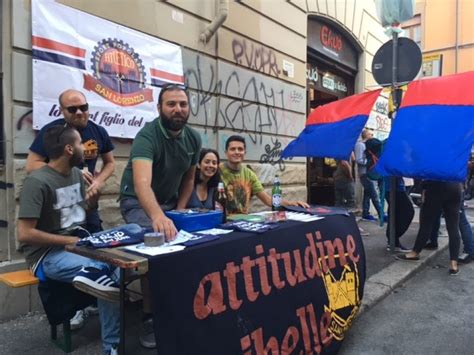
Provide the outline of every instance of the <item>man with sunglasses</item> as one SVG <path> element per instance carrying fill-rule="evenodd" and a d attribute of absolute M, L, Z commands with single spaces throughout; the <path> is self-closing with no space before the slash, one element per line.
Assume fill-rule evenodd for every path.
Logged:
<path fill-rule="evenodd" d="M 43 142 L 44 133 L 49 127 L 57 125 L 64 126 L 66 123 L 77 130 L 80 134 L 84 148 L 84 162 L 78 165 L 79 168 L 87 168 L 83 170 L 83 177 L 87 185 L 87 196 L 98 198 L 103 187 L 106 181 L 113 173 L 115 166 L 115 162 L 113 154 L 114 147 L 106 130 L 102 127 L 89 120 L 89 106 L 83 93 L 73 89 L 68 89 L 59 96 L 59 104 L 64 118 L 58 119 L 46 125 L 42 128 L 30 147 L 30 151 L 27 158 L 26 167 L 26 171 L 29 173 L 42 167 L 47 164 L 49 158 L 45 150 Z M 89 232 L 93 233 L 102 230 L 101 221 L 98 212 L 98 206 L 88 213 L 86 228 Z M 100 172 L 95 172 L 97 160 L 99 156 L 102 158 L 103 164 Z"/>
<path fill-rule="evenodd" d="M 151 227 L 155 230 L 165 234 L 166 241 L 172 240 L 176 237 L 177 231 L 173 221 L 166 216 L 164 211 L 185 208 L 193 190 L 195 171 L 201 147 L 201 139 L 198 132 L 186 125 L 189 117 L 189 101 L 186 87 L 176 84 L 168 84 L 163 86 L 158 98 L 158 107 L 159 117 L 145 125 L 138 133 L 133 143 L 128 164 L 123 173 L 120 190 L 120 204 L 122 215 L 127 223 L 136 223 L 144 227 Z M 147 279 L 142 279 L 144 322 L 143 330 L 140 336 L 140 342 L 144 347 L 151 348 L 156 347 L 151 318 L 151 308 L 149 302 Z"/>

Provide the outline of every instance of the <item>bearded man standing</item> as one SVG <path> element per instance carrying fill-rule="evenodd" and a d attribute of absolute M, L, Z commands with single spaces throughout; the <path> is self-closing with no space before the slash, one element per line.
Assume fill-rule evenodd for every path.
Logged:
<path fill-rule="evenodd" d="M 168 241 L 176 237 L 177 231 L 173 221 L 166 216 L 164 211 L 175 209 L 184 209 L 191 195 L 194 185 L 195 170 L 201 147 L 200 134 L 186 125 L 189 115 L 189 104 L 187 88 L 182 85 L 176 84 L 167 84 L 162 87 L 158 100 L 158 107 L 159 117 L 145 125 L 138 133 L 134 140 L 131 151 L 129 161 L 122 177 L 120 191 L 120 206 L 122 215 L 127 223 L 136 223 L 144 227 L 151 227 L 155 231 L 163 233 Z M 144 317 L 144 328 L 140 337 L 140 343 L 146 348 L 154 348 L 156 345 L 152 328 L 148 290 L 146 277 L 142 281 Z"/>
<path fill-rule="evenodd" d="M 145 125 L 138 133 L 134 140 L 131 151 L 129 161 L 122 177 L 120 191 L 120 205 L 122 214 L 127 223 L 137 223 L 144 227 L 151 227 L 155 230 L 165 234 L 167 240 L 174 239 L 177 232 L 173 222 L 165 216 L 164 211 L 185 208 L 193 189 L 194 176 L 201 146 L 201 139 L 199 133 L 186 125 L 189 115 L 188 93 L 184 86 L 176 84 L 168 84 L 163 86 L 158 99 L 158 107 L 159 117 Z"/>

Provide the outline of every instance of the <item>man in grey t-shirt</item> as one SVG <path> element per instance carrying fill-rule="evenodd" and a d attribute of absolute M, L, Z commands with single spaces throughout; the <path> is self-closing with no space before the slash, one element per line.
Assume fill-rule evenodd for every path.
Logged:
<path fill-rule="evenodd" d="M 97 297 L 102 326 L 102 340 L 104 353 L 108 355 L 119 342 L 119 312 L 118 303 L 113 301 L 118 300 L 119 288 L 112 274 L 115 270 L 111 269 L 109 265 L 65 251 L 64 246 L 76 243 L 79 239 L 76 235 L 86 219 L 86 208 L 95 207 L 97 202 L 86 198 L 82 172 L 75 166 L 83 160 L 83 148 L 80 135 L 77 130 L 67 125 L 61 126 L 52 126 L 46 130 L 43 143 L 50 160 L 46 165 L 28 175 L 25 179 L 20 197 L 19 219 L 17 225 L 18 239 L 26 254 L 26 260 L 36 276 L 73 284 L 77 288 Z"/>

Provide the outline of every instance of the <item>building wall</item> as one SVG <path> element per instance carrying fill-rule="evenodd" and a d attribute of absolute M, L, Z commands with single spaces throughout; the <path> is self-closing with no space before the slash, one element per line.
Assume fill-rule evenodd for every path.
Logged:
<path fill-rule="evenodd" d="M 421 15 L 422 37 L 422 50 L 423 54 L 443 54 L 442 75 L 446 75 L 474 70 L 474 23 L 472 19 L 474 12 L 474 1 L 470 0 L 449 0 L 445 1 L 439 0 L 418 0 L 416 4 L 416 11 Z"/>
<path fill-rule="evenodd" d="M 180 0 L 161 1 L 149 0 L 134 1 L 128 0 L 60 0 L 64 4 L 182 46 L 185 77 L 190 89 L 191 114 L 190 122 L 203 136 L 203 146 L 216 147 L 223 157 L 223 144 L 228 136 L 236 133 L 244 135 L 247 141 L 247 159 L 269 190 L 272 178 L 277 172 L 281 175 L 285 197 L 292 199 L 306 199 L 306 159 L 298 158 L 284 162 L 278 159 L 280 152 L 304 127 L 306 115 L 306 45 L 308 16 L 320 16 L 334 22 L 344 29 L 361 50 L 359 61 L 359 73 L 356 79 L 356 92 L 361 92 L 375 84 L 370 71 L 372 59 L 376 51 L 386 40 L 375 14 L 374 1 L 298 0 L 255 0 L 229 1 L 229 17 L 207 44 L 199 43 L 199 35 L 217 14 L 218 1 Z M 0 228 L 0 273 L 24 266 L 22 256 L 16 250 L 14 223 L 18 197 L 24 175 L 25 158 L 35 134 L 31 127 L 32 119 L 31 7 L 29 0 L 7 0 L 2 2 L 4 17 L 2 36 L 4 76 L 4 106 L 8 164 L 0 171 L 0 180 L 12 186 L 0 190 L 0 218 L 8 223 L 8 228 Z M 112 178 L 108 180 L 100 206 L 106 227 L 122 223 L 116 200 L 121 175 L 129 154 L 131 141 L 114 140 L 117 168 Z M 33 309 L 36 305 L 29 290 L 9 290 L 0 285 L 0 299 L 6 299 L 11 306 L 0 306 L 0 319 Z M 293 77 L 283 70 L 283 60 L 294 65 Z M 263 206 L 255 200 L 254 210 Z"/>

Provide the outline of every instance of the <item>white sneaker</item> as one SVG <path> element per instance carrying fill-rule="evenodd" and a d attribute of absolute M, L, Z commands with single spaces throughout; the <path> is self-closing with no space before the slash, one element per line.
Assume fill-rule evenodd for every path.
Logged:
<path fill-rule="evenodd" d="M 112 346 L 109 350 L 104 351 L 103 355 L 118 355 L 118 349 L 117 345 Z"/>
<path fill-rule="evenodd" d="M 97 306 L 91 305 L 87 307 L 84 310 L 88 317 L 89 316 L 94 316 L 99 314 L 99 311 Z"/>
<path fill-rule="evenodd" d="M 70 326 L 71 330 L 76 330 L 81 328 L 84 326 L 85 320 L 87 316 L 83 310 L 78 310 L 80 311 L 77 311 L 73 318 L 70 319 Z"/>
<path fill-rule="evenodd" d="M 108 270 L 100 270 L 93 268 L 84 268 L 74 277 L 72 283 L 74 287 L 84 292 L 101 299 L 108 301 L 119 302 L 119 285 L 113 280 L 111 278 Z"/>
<path fill-rule="evenodd" d="M 110 351 L 110 355 L 118 355 L 118 350 L 117 346 L 113 346 Z"/>

